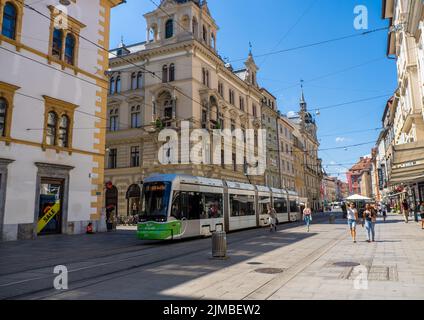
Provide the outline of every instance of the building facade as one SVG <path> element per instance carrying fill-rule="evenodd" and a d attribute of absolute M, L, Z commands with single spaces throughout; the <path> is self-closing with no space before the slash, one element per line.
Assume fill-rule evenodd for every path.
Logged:
<path fill-rule="evenodd" d="M 295 176 L 295 164 L 294 141 L 294 137 L 293 133 L 295 129 L 294 125 L 290 121 L 286 116 L 280 114 L 277 120 L 278 122 L 279 151 L 280 170 L 281 182 L 282 188 L 290 190 L 300 192 L 296 190 Z"/>
<path fill-rule="evenodd" d="M 243 69 L 235 70 L 217 54 L 218 27 L 209 10 L 206 1 L 178 1 L 170 0 L 161 2 L 160 8 L 145 14 L 147 29 L 147 41 L 129 46 L 122 44 L 110 53 L 110 88 L 108 100 L 107 166 L 106 179 L 110 186 L 106 196 L 106 207 L 116 208 L 118 215 L 125 215 L 136 210 L 141 191 L 139 186 L 146 177 L 155 173 L 177 173 L 265 185 L 265 175 L 246 175 L 247 162 L 246 155 L 236 144 L 242 137 L 235 137 L 230 140 L 232 146 L 223 140 L 219 162 L 191 163 L 190 155 L 194 142 L 163 145 L 158 133 L 165 128 L 176 130 L 180 139 L 184 123 L 188 124 L 190 129 L 227 129 L 233 131 L 238 128 L 243 134 L 249 129 L 262 129 L 262 107 L 266 105 L 268 113 L 276 114 L 275 98 L 259 87 L 257 80 L 258 69 L 252 55 L 248 55 Z M 270 185 L 279 186 L 278 160 L 267 178 Z M 273 148 L 277 151 L 276 131 L 276 121 L 273 117 L 274 127 L 270 142 L 275 141 Z M 159 155 L 170 160 L 177 157 L 181 162 L 159 163 Z M 255 155 L 258 155 L 258 144 L 262 136 L 255 135 Z M 207 160 L 216 160 L 208 150 L 203 156 Z M 277 159 L 278 151 L 273 152 L 267 159 Z M 211 144 L 206 144 L 206 150 Z M 223 150 L 233 150 L 228 153 Z"/>
<path fill-rule="evenodd" d="M 300 112 L 288 112 L 288 119 L 292 122 L 299 132 L 299 137 L 301 140 L 299 145 L 303 147 L 303 167 L 304 181 L 306 192 L 306 197 L 308 200 L 308 204 L 313 210 L 318 211 L 322 209 L 323 203 L 321 195 L 322 188 L 322 178 L 323 176 L 321 159 L 318 156 L 318 151 L 320 144 L 318 140 L 316 123 L 312 115 L 307 111 L 307 103 L 305 99 L 303 90 L 300 101 Z"/>
<path fill-rule="evenodd" d="M 0 5 L 0 219 L 0 236 L 3 240 L 32 239 L 41 235 L 58 233 L 75 234 L 84 232 L 90 220 L 98 231 L 102 228 L 103 181 L 105 130 L 108 80 L 106 76 L 108 52 L 98 48 L 109 48 L 109 25 L 111 8 L 123 2 L 119 0 L 72 1 L 67 5 L 58 5 L 58 1 L 33 2 L 17 0 L 1 0 Z M 94 44 L 87 43 L 84 39 L 90 39 Z M 91 46 L 91 50 L 82 50 Z"/>
<path fill-rule="evenodd" d="M 358 163 L 355 164 L 347 173 L 347 182 L 349 187 L 349 191 L 350 195 L 356 194 L 361 195 L 365 197 L 372 198 L 372 181 L 371 176 L 372 162 L 370 157 L 361 157 Z"/>
<path fill-rule="evenodd" d="M 390 143 L 385 143 L 386 167 L 387 176 L 382 178 L 387 181 L 389 197 L 401 193 L 401 199 L 407 197 L 411 203 L 424 200 L 424 94 L 423 88 L 424 82 L 424 5 L 423 1 L 407 0 L 398 1 L 392 0 L 383 0 L 383 19 L 390 20 L 390 31 L 388 39 L 387 53 L 389 57 L 396 60 L 397 69 L 398 87 L 390 104 L 390 110 L 386 109 L 385 114 L 392 121 L 385 127 L 384 140 L 390 140 Z"/>

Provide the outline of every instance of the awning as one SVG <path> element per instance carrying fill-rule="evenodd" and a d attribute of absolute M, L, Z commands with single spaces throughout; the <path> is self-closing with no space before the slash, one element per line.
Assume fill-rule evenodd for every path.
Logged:
<path fill-rule="evenodd" d="M 412 183 L 416 183 L 424 180 L 424 142 L 416 142 L 400 145 L 394 146 L 394 158 L 389 184 L 394 185 L 403 183 L 405 184 Z"/>

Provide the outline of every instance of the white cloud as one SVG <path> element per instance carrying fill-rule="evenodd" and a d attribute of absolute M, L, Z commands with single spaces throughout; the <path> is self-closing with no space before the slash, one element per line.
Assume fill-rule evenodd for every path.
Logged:
<path fill-rule="evenodd" d="M 346 138 L 342 137 L 338 137 L 334 140 L 338 143 L 345 142 L 346 140 Z"/>

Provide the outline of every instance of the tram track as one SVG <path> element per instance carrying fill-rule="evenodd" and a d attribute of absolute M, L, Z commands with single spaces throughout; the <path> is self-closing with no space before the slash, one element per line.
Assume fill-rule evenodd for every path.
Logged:
<path fill-rule="evenodd" d="M 137 272 L 141 269 L 153 265 L 169 262 L 181 257 L 196 254 L 210 250 L 210 243 L 208 238 L 204 239 L 181 240 L 177 242 L 173 242 L 153 244 L 148 247 L 141 250 L 137 250 L 136 254 L 119 259 L 119 256 L 132 253 L 135 246 L 127 250 L 117 252 L 113 254 L 98 255 L 94 257 L 82 257 L 59 263 L 62 265 L 91 263 L 93 264 L 83 267 L 79 267 L 69 270 L 69 284 L 72 289 L 65 292 L 71 292 L 75 290 L 121 277 Z M 52 293 L 53 287 L 53 280 L 56 275 L 52 274 L 53 268 L 58 264 L 54 263 L 35 269 L 28 269 L 14 273 L 7 274 L 0 277 L 15 276 L 26 272 L 33 273 L 40 271 L 44 271 L 46 275 L 37 277 L 24 279 L 0 285 L 0 299 L 22 299 L 44 293 L 41 297 L 36 297 L 42 299 L 51 297 L 61 294 L 56 291 Z M 232 233 L 233 237 L 229 238 L 228 243 L 229 246 L 235 245 L 246 240 L 246 237 L 256 236 L 265 229 L 257 229 L 245 230 L 240 232 Z M 299 226 L 299 223 L 285 224 L 280 230 L 288 229 Z M 190 250 L 187 244 L 191 243 L 201 246 Z M 153 256 L 158 253 L 157 249 L 166 249 L 166 251 L 161 251 L 160 257 Z M 104 262 L 96 263 L 100 259 L 107 259 Z M 144 262 L 138 263 L 137 259 L 143 259 Z M 319 217 L 317 222 L 326 218 L 324 217 Z M 29 287 L 38 289 L 32 290 L 27 290 Z"/>

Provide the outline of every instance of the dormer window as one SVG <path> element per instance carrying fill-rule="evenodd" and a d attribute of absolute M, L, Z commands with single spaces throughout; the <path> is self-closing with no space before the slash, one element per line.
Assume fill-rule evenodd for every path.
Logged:
<path fill-rule="evenodd" d="M 166 22 L 165 29 L 165 38 L 168 39 L 172 37 L 173 37 L 174 33 L 174 28 L 173 24 L 174 24 L 172 19 L 170 19 Z"/>

